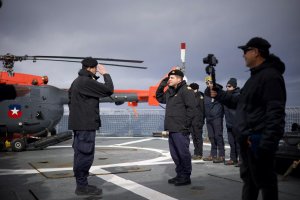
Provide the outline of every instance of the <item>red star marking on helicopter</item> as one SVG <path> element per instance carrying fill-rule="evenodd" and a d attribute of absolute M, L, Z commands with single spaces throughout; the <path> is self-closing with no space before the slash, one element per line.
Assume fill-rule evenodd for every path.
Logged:
<path fill-rule="evenodd" d="M 13 105 L 9 105 L 8 116 L 11 118 L 15 118 L 13 119 L 20 118 L 22 116 L 21 105 L 15 104 L 11 104 Z"/>

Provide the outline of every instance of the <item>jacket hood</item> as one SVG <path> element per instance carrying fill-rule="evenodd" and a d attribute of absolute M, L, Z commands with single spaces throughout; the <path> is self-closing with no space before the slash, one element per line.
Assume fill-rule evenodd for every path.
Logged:
<path fill-rule="evenodd" d="M 264 62 L 260 67 L 256 68 L 252 68 L 251 71 L 253 73 L 257 72 L 255 71 L 260 71 L 260 69 L 267 68 L 267 67 L 271 67 L 275 69 L 281 73 L 282 75 L 285 71 L 285 65 L 281 60 L 280 58 L 273 54 L 271 54 Z"/>
<path fill-rule="evenodd" d="M 96 81 L 99 77 L 95 75 L 89 71 L 88 71 L 84 69 L 80 69 L 78 73 L 79 76 L 84 76 L 94 78 Z"/>
<path fill-rule="evenodd" d="M 281 60 L 280 58 L 273 54 L 271 54 L 267 60 L 267 62 L 269 62 L 271 66 L 275 68 L 282 74 L 285 72 L 285 65 Z"/>

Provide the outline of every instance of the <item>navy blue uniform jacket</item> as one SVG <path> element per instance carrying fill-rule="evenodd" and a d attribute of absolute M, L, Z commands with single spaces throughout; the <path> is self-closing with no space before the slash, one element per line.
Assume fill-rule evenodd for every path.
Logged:
<path fill-rule="evenodd" d="M 195 115 L 196 108 L 196 104 L 195 97 L 193 91 L 188 89 L 185 81 L 183 81 L 178 85 L 176 89 L 170 86 L 164 93 L 164 87 L 166 86 L 166 82 L 162 81 L 159 86 L 156 92 L 156 96 L 157 100 L 161 103 L 166 104 L 165 121 L 164 126 L 166 131 L 172 132 L 189 133 L 189 130 L 192 124 L 192 121 Z"/>
<path fill-rule="evenodd" d="M 105 74 L 103 75 L 105 83 L 101 83 L 96 80 L 98 78 L 92 73 L 82 68 L 78 73 L 79 75 L 73 82 L 69 90 L 69 130 L 97 130 L 101 127 L 101 123 L 99 109 L 99 98 L 109 96 L 113 94 L 114 86 L 111 78 L 109 74 Z"/>
<path fill-rule="evenodd" d="M 205 117 L 207 122 L 213 121 L 215 119 L 219 118 L 223 118 L 224 116 L 224 109 L 222 104 L 217 100 L 210 97 L 210 89 L 208 88 L 206 88 L 204 94 L 204 103 Z M 222 86 L 218 85 L 219 88 L 222 88 Z"/>

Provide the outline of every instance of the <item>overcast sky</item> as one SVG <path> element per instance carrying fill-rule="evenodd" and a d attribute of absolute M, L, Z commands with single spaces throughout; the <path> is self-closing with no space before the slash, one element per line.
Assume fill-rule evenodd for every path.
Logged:
<path fill-rule="evenodd" d="M 50 0 L 2 0 L 3 5 L 0 11 L 0 55 L 11 53 L 19 56 L 28 55 L 87 56 L 110 58 L 145 60 L 140 66 L 147 66 L 148 70 L 128 69 L 107 66 L 115 85 L 115 89 L 147 89 L 158 82 L 163 75 L 170 71 L 172 66 L 181 65 L 180 54 L 180 43 L 185 41 L 187 45 L 186 58 L 186 73 L 189 83 L 196 82 L 200 85 L 201 90 L 204 90 L 205 65 L 201 61 L 209 53 L 214 53 L 220 63 L 216 66 L 217 81 L 224 86 L 231 76 L 238 79 L 238 84 L 241 88 L 249 76 L 249 70 L 245 66 L 241 51 L 236 47 L 244 44 L 252 37 L 259 36 L 268 40 L 272 45 L 270 51 L 280 57 L 286 63 L 286 70 L 284 75 L 288 94 L 287 105 L 292 106 L 300 106 L 300 80 L 299 76 L 300 68 L 300 22 L 300 0 L 294 0 L 189 0 Z M 48 75 L 51 85 L 68 89 L 81 66 L 81 64 L 39 61 L 35 63 L 28 61 L 15 64 L 15 72 L 32 73 L 39 75 Z"/>

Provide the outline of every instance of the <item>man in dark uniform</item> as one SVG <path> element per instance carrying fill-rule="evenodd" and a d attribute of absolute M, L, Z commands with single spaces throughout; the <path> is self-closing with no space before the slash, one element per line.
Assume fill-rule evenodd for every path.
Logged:
<path fill-rule="evenodd" d="M 189 149 L 190 140 L 189 137 L 189 133 L 195 113 L 196 106 L 195 99 L 193 92 L 187 88 L 186 82 L 183 79 L 184 75 L 182 71 L 177 69 L 171 71 L 168 75 L 168 77 L 162 80 L 156 92 L 156 96 L 157 100 L 161 103 L 166 104 L 165 120 L 164 124 L 165 130 L 169 132 L 169 147 L 171 156 L 176 166 L 175 170 L 177 175 L 173 178 L 168 180 L 168 183 L 173 184 L 176 186 L 191 184 L 190 176 L 192 171 L 191 156 Z M 168 85 L 169 87 L 164 93 L 164 89 Z"/>
<path fill-rule="evenodd" d="M 82 69 L 78 72 L 79 76 L 74 80 L 69 91 L 69 129 L 74 131 L 74 136 L 73 146 L 74 150 L 74 158 L 73 169 L 77 187 L 75 191 L 76 195 L 98 195 L 102 194 L 102 189 L 96 187 L 88 184 L 87 178 L 89 174 L 89 170 L 94 160 L 95 140 L 96 131 L 101 127 L 101 123 L 99 109 L 99 98 L 109 96 L 113 94 L 113 90 L 114 88 L 112 80 L 103 65 L 99 64 L 96 59 L 89 57 L 82 60 Z M 100 77 L 95 76 L 98 71 L 104 78 L 105 83 L 101 83 L 96 80 Z"/>
<path fill-rule="evenodd" d="M 239 96 L 235 97 L 230 93 L 222 91 L 211 91 L 211 96 L 218 99 L 226 105 L 236 105 L 236 112 L 234 130 L 238 135 L 240 144 L 242 162 L 240 169 L 240 175 L 244 183 L 242 194 L 242 200 L 257 200 L 260 189 L 262 193 L 263 200 L 278 200 L 278 192 L 277 177 L 274 165 L 275 153 L 278 148 L 279 142 L 284 133 L 285 121 L 285 115 L 286 93 L 285 83 L 282 75 L 285 70 L 285 64 L 276 56 L 269 53 L 270 43 L 265 39 L 258 37 L 254 37 L 243 46 L 238 47 L 243 50 L 246 66 L 250 68 L 251 75 L 243 87 Z"/>
<path fill-rule="evenodd" d="M 238 160 L 240 156 L 240 150 L 238 141 L 236 135 L 233 131 L 233 124 L 235 123 L 234 119 L 235 115 L 235 108 L 236 107 L 232 108 L 228 106 L 224 106 L 224 111 L 226 123 L 227 132 L 228 138 L 228 142 L 230 146 L 230 159 L 224 162 L 226 163 L 223 164 L 228 165 L 234 165 L 238 167 L 240 166 L 240 164 Z M 237 87 L 237 82 L 236 78 L 230 78 L 226 85 L 226 88 L 228 92 L 232 93 L 233 96 L 238 96 L 240 93 L 240 89 L 241 88 Z"/>
<path fill-rule="evenodd" d="M 191 131 L 193 141 L 194 149 L 194 154 L 192 157 L 193 160 L 198 160 L 202 159 L 203 155 L 203 135 L 204 115 L 204 95 L 203 93 L 199 91 L 199 85 L 196 83 L 191 83 L 189 86 L 194 92 L 195 97 L 196 101 L 196 111 L 195 116 L 193 120 Z"/>

